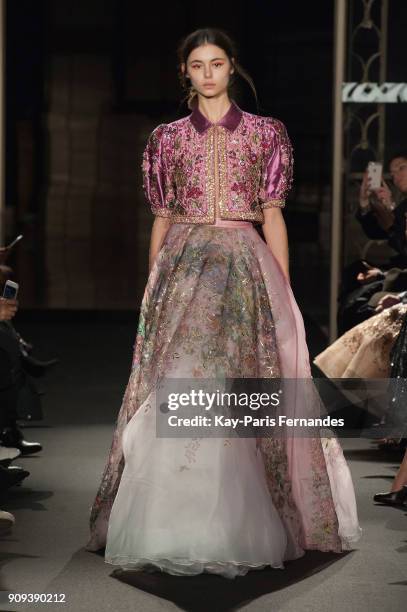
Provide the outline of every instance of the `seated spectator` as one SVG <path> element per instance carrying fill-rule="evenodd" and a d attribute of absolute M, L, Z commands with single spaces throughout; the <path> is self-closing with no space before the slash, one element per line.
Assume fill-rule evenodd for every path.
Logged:
<path fill-rule="evenodd" d="M 381 188 L 371 191 L 368 182 L 367 170 L 364 174 L 360 191 L 359 207 L 355 217 L 361 224 L 367 237 L 371 239 L 385 239 L 392 248 L 397 252 L 398 256 L 392 259 L 392 265 L 407 266 L 406 224 L 407 202 L 407 151 L 402 151 L 395 154 L 390 158 L 389 169 L 394 186 L 398 189 L 402 196 L 400 203 L 396 206 L 390 189 L 383 179 Z"/>
<path fill-rule="evenodd" d="M 4 326 L 8 326 L 8 331 L 10 335 L 13 335 L 19 344 L 23 367 L 26 372 L 32 376 L 36 377 L 40 377 L 44 375 L 48 368 L 58 363 L 59 359 L 53 359 L 46 361 L 41 361 L 34 358 L 31 354 L 33 349 L 32 345 L 24 340 L 14 327 L 11 321 L 11 317 L 5 317 L 1 320 L 5 321 Z M 4 264 L 10 254 L 10 248 L 6 247 L 0 247 L 0 288 L 9 279 L 12 274 L 12 269 Z"/>
<path fill-rule="evenodd" d="M 354 265 L 350 269 L 354 278 L 353 285 L 347 284 L 348 292 L 342 291 L 339 299 L 338 316 L 338 330 L 340 335 L 377 313 L 379 304 L 383 305 L 384 301 L 389 306 L 404 300 L 404 293 L 407 289 L 407 269 L 395 268 L 385 270 L 369 265 L 366 261 L 361 261 L 359 266 Z"/>
<path fill-rule="evenodd" d="M 0 425 L 2 426 L 14 421 L 16 409 L 18 390 L 14 379 L 13 362 L 12 353 L 0 343 Z M 2 459 L 0 466 L 0 492 L 2 493 L 11 486 L 19 483 L 30 474 L 28 471 L 18 466 L 9 466 L 9 459 Z M 17 311 L 18 305 L 17 300 L 7 300 L 0 297 L 0 322 L 8 321 L 12 319 Z M 15 517 L 10 513 L 0 509 L 0 536 L 8 533 L 15 523 Z"/>
<path fill-rule="evenodd" d="M 0 424 L 0 443 L 5 446 L 17 448 L 24 454 L 31 454 L 42 449 L 41 445 L 36 442 L 29 442 L 25 440 L 23 434 L 17 425 L 17 403 L 19 390 L 23 387 L 26 378 L 21 355 L 19 342 L 8 324 L 15 315 L 18 307 L 18 300 L 0 298 Z"/>

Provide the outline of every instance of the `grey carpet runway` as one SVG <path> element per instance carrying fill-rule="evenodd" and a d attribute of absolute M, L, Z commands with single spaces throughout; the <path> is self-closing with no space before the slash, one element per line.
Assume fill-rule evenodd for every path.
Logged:
<path fill-rule="evenodd" d="M 16 524 L 12 533 L 0 539 L 1 557 L 0 611 L 27 610 L 103 612 L 187 610 L 207 612 L 233 610 L 294 612 L 341 611 L 398 612 L 406 609 L 407 589 L 407 513 L 403 510 L 375 505 L 371 496 L 378 491 L 387 490 L 397 468 L 398 458 L 378 451 L 368 440 L 348 439 L 343 442 L 355 485 L 363 536 L 355 551 L 340 555 L 309 552 L 301 559 L 287 564 L 285 570 L 252 571 L 245 577 L 230 580 L 207 574 L 186 578 L 157 573 L 118 574 L 114 567 L 105 563 L 102 555 L 88 552 L 83 548 L 88 536 L 88 515 L 110 445 L 115 420 L 129 371 L 135 323 L 96 320 L 92 323 L 21 323 L 19 329 L 42 350 L 43 356 L 59 355 L 61 362 L 40 385 L 46 392 L 44 399 L 45 419 L 25 429 L 27 439 L 41 441 L 44 450 L 37 455 L 18 459 L 15 463 L 28 469 L 31 474 L 20 487 L 15 487 L 0 499 L 0 507 L 15 514 Z M 8 604 L 9 593 L 48 593 L 65 598 L 65 603 Z"/>

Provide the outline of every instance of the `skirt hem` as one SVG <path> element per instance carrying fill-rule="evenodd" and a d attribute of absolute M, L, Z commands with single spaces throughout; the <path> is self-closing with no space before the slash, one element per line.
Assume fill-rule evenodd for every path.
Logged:
<path fill-rule="evenodd" d="M 267 563 L 252 564 L 244 562 L 238 562 L 230 561 L 226 562 L 207 560 L 176 559 L 154 558 L 144 558 L 136 559 L 126 556 L 105 557 L 105 563 L 112 565 L 118 565 L 125 571 L 127 570 L 132 571 L 136 570 L 145 571 L 156 571 L 160 570 L 173 575 L 185 576 L 190 575 L 197 575 L 205 572 L 217 574 L 230 578 L 246 575 L 250 570 L 261 570 L 270 567 L 273 569 L 285 569 L 284 564 L 274 565 Z"/>

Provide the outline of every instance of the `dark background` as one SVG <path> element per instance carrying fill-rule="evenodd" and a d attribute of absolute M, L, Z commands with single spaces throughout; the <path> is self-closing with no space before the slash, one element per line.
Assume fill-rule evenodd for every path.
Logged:
<path fill-rule="evenodd" d="M 177 78 L 175 49 L 181 37 L 198 27 L 213 26 L 224 28 L 236 39 L 240 54 L 239 60 L 255 81 L 259 102 L 258 108 L 248 85 L 243 82 L 237 100 L 244 110 L 280 118 L 286 125 L 295 150 L 295 184 L 284 212 L 289 232 L 293 287 L 300 305 L 326 325 L 328 306 L 330 232 L 330 201 L 334 2 L 309 3 L 286 1 L 183 2 L 139 4 L 131 0 L 34 1 L 16 0 L 7 2 L 7 239 L 13 238 L 20 231 L 25 237 L 11 263 L 21 284 L 20 306 L 27 308 L 135 310 L 139 305 L 147 276 L 147 255 L 152 216 L 141 189 L 141 154 L 149 133 L 158 123 L 174 120 L 189 113 Z M 392 30 L 389 58 L 393 67 L 388 80 L 406 80 L 399 58 L 407 11 L 400 13 L 401 1 L 390 2 Z M 389 131 L 397 140 L 401 133 L 398 119 L 389 123 Z"/>

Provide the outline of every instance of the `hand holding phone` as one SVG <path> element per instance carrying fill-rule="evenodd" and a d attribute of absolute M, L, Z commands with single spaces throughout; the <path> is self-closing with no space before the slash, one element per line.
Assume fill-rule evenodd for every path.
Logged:
<path fill-rule="evenodd" d="M 8 280 L 5 284 L 2 297 L 0 299 L 0 321 L 10 321 L 15 315 L 17 311 L 18 307 L 18 303 L 16 299 L 18 291 L 18 284 L 12 281 Z"/>
<path fill-rule="evenodd" d="M 374 191 L 380 188 L 382 183 L 383 165 L 379 162 L 375 162 L 371 161 L 368 165 L 367 170 L 367 174 L 368 188 L 370 191 Z"/>
<path fill-rule="evenodd" d="M 392 193 L 390 189 L 383 179 L 382 181 L 382 185 L 375 191 L 375 195 L 380 204 L 384 206 L 387 210 L 394 211 L 395 206 Z"/>
<path fill-rule="evenodd" d="M 6 299 L 12 300 L 16 300 L 18 292 L 19 288 L 19 284 L 13 281 L 9 280 L 7 280 L 4 286 L 2 297 Z"/>

